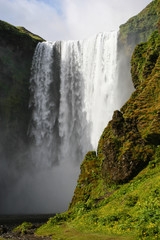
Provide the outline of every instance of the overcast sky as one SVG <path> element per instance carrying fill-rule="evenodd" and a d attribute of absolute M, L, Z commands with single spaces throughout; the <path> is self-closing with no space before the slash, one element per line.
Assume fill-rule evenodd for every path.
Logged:
<path fill-rule="evenodd" d="M 0 0 L 0 19 L 8 22 L 16 26 L 23 26 L 32 32 L 39 35 L 45 39 L 53 41 L 58 40 L 78 39 L 82 39 L 99 32 L 106 31 L 118 30 L 119 25 L 124 23 L 131 17 L 137 14 L 152 1 L 150 0 Z"/>

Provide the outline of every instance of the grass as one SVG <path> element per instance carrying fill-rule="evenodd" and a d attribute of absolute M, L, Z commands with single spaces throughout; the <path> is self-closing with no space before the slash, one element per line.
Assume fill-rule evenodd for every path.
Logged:
<path fill-rule="evenodd" d="M 51 235 L 56 240 L 60 239 L 64 240 L 71 239 L 106 239 L 160 240 L 160 146 L 159 135 L 160 123 L 159 112 L 160 106 L 159 83 L 160 75 L 159 36 L 156 31 L 149 40 L 147 49 L 143 49 L 147 60 L 139 66 L 138 77 L 141 77 L 139 69 L 143 68 L 142 74 L 143 78 L 138 83 L 137 89 L 132 95 L 129 101 L 125 104 L 121 110 L 126 121 L 124 126 L 125 134 L 118 136 L 116 140 L 113 131 L 113 120 L 109 124 L 102 135 L 99 143 L 98 156 L 93 152 L 89 152 L 86 156 L 81 166 L 81 172 L 71 205 L 68 212 L 58 214 L 37 230 L 36 234 L 44 236 Z M 104 154 L 104 149 L 109 141 L 111 144 L 112 148 L 118 149 L 117 153 L 118 157 L 122 155 L 126 152 L 129 152 L 127 160 L 132 162 L 139 161 L 142 166 L 145 153 L 148 158 L 145 166 L 143 165 L 139 173 L 127 183 L 106 181 L 102 175 L 103 167 L 103 163 L 107 158 Z M 155 61 L 150 64 L 150 56 L 155 56 L 152 52 L 153 43 L 157 44 Z M 142 57 L 136 54 L 135 62 L 139 64 L 138 60 Z M 111 165 L 115 167 L 116 162 L 114 156 L 114 161 Z M 136 119 L 136 128 L 133 120 Z M 105 169 L 108 175 L 109 169 Z M 123 163 L 121 160 L 116 163 Z M 133 57 L 132 59 L 132 67 L 133 65 Z M 111 164 L 111 159 L 109 158 Z"/>
<path fill-rule="evenodd" d="M 0 31 L 9 31 L 15 34 L 23 35 L 27 35 L 31 37 L 36 40 L 43 41 L 45 40 L 43 39 L 39 36 L 29 31 L 23 27 L 16 27 L 4 21 L 0 20 Z"/>
<path fill-rule="evenodd" d="M 93 206 L 89 208 L 87 204 L 83 202 L 79 203 L 65 213 L 59 214 L 52 218 L 44 225 L 37 230 L 36 234 L 43 236 L 53 236 L 53 239 L 75 239 L 73 240 L 80 239 L 84 240 L 87 239 L 116 239 L 153 240 L 160 239 L 160 189 L 160 146 L 158 146 L 156 152 L 155 159 L 131 181 L 117 187 L 118 189 L 114 191 L 111 195 L 106 197 Z"/>
<path fill-rule="evenodd" d="M 24 234 L 28 231 L 33 228 L 33 224 L 28 222 L 26 222 L 22 223 L 19 227 L 18 225 L 17 227 L 13 229 L 13 232 Z"/>
<path fill-rule="evenodd" d="M 134 238 L 127 236 L 106 235 L 106 234 L 95 233 L 83 232 L 74 228 L 73 228 L 67 224 L 63 224 L 59 226 L 54 226 L 54 227 L 47 231 L 45 230 L 45 236 L 51 236 L 52 234 L 52 239 L 57 240 L 59 239 L 64 240 L 86 240 L 90 239 L 95 240 L 130 240 L 134 239 Z M 38 235 L 43 235 L 44 237 L 44 228 L 40 228 L 42 229 L 37 231 Z"/>
<path fill-rule="evenodd" d="M 22 33 L 27 34 L 33 38 L 37 40 L 42 41 L 43 39 L 39 36 L 35 34 L 34 34 L 23 27 L 15 27 Z"/>
<path fill-rule="evenodd" d="M 158 0 L 154 0 L 149 4 L 137 15 L 131 18 L 124 24 L 120 26 L 120 32 L 119 39 L 122 44 L 124 44 L 124 45 L 126 49 L 126 53 L 130 56 L 135 45 L 133 44 L 146 41 L 153 31 L 157 29 L 157 24 L 160 14 L 159 9 L 159 5 L 160 1 Z"/>

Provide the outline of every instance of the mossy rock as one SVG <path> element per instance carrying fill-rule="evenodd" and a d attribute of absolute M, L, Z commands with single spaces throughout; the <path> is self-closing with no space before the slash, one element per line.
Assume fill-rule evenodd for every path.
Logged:
<path fill-rule="evenodd" d="M 125 182 L 133 178 L 140 170 L 144 168 L 151 159 L 154 152 L 151 146 L 144 140 L 142 140 L 141 136 L 137 128 L 136 121 L 133 119 L 131 120 L 123 117 L 122 113 L 118 111 L 114 111 L 113 117 L 108 126 L 105 130 L 99 142 L 98 149 L 98 158 L 102 158 L 102 173 L 105 180 L 108 183 L 116 182 L 117 183 Z"/>
<path fill-rule="evenodd" d="M 82 201 L 87 202 L 87 201 L 90 197 L 92 195 L 91 191 L 95 189 L 98 183 L 98 179 L 100 174 L 100 165 L 97 158 L 96 153 L 97 152 L 92 151 L 87 153 L 81 165 L 81 170 L 77 184 L 77 186 L 75 190 L 74 195 L 71 202 L 70 207 L 70 208 L 80 201 Z"/>
<path fill-rule="evenodd" d="M 33 224 L 29 222 L 25 222 L 23 223 L 17 227 L 13 229 L 13 232 L 18 234 L 22 234 L 23 235 L 27 233 L 32 229 L 34 228 Z"/>
<path fill-rule="evenodd" d="M 154 68 L 156 63 L 159 56 L 160 46 L 160 36 L 157 30 L 151 36 L 148 41 L 148 42 L 137 45 L 132 56 L 131 64 L 132 64 L 131 72 L 132 76 L 132 80 L 135 88 L 136 88 L 142 83 L 146 80 L 151 73 Z"/>
<path fill-rule="evenodd" d="M 112 181 L 116 182 L 127 181 L 133 178 L 139 171 L 145 167 L 147 163 L 153 159 L 155 146 L 160 144 L 160 91 L 160 54 L 159 56 L 160 48 L 160 37 L 157 30 L 155 31 L 146 43 L 140 44 L 136 47 L 132 57 L 132 77 L 135 84 L 136 90 L 132 95 L 128 102 L 121 108 L 121 112 L 117 111 L 113 114 L 112 120 L 104 131 L 100 139 L 98 147 L 98 157 L 102 163 L 102 169 L 103 175 L 107 182 Z"/>

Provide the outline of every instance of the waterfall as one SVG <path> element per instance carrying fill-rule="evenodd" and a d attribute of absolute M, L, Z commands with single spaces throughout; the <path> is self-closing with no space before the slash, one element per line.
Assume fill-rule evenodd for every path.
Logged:
<path fill-rule="evenodd" d="M 100 135 L 110 119 L 117 106 L 116 92 L 117 80 L 116 68 L 117 66 L 117 32 L 100 33 L 96 36 L 82 41 L 75 41 L 47 42 L 39 43 L 35 51 L 32 67 L 32 75 L 30 81 L 31 98 L 30 105 L 33 111 L 30 129 L 30 134 L 34 139 L 38 154 L 38 159 L 48 163 L 58 162 L 64 159 L 69 159 L 75 161 L 81 161 L 85 153 L 89 150 L 96 149 Z"/>
<path fill-rule="evenodd" d="M 82 41 L 82 70 L 84 79 L 85 91 L 84 95 L 85 107 L 85 111 L 87 115 L 87 120 L 91 125 L 90 139 L 93 147 L 96 150 L 99 139 L 102 133 L 108 122 L 111 118 L 114 110 L 120 107 L 117 98 L 117 83 L 118 79 L 117 72 L 117 32 L 111 32 L 109 33 L 101 33 L 96 36 L 91 38 L 87 40 Z"/>
<path fill-rule="evenodd" d="M 50 206 L 48 212 L 61 211 L 65 211 L 72 197 L 79 171 L 79 167 L 86 153 L 91 150 L 96 150 L 99 139 L 108 122 L 111 118 L 114 110 L 120 107 L 117 97 L 117 32 L 110 33 L 101 33 L 88 39 L 75 41 L 42 42 L 37 45 L 33 59 L 30 82 L 30 90 L 31 96 L 29 106 L 32 112 L 32 117 L 29 128 L 29 134 L 32 140 L 31 157 L 34 164 L 38 169 L 34 177 L 33 189 L 37 190 L 37 183 L 41 182 L 41 188 L 44 188 L 45 195 L 50 199 Z M 42 189 L 39 194 L 42 194 Z M 46 190 L 51 188 L 53 190 Z"/>

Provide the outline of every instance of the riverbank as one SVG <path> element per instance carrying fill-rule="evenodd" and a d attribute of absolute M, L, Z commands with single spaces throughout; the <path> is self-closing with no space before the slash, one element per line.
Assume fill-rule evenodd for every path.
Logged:
<path fill-rule="evenodd" d="M 17 239 L 24 240 L 41 240 L 41 239 L 45 240 L 49 240 L 52 238 L 48 236 L 47 237 L 35 236 L 35 231 L 46 222 L 47 222 L 49 218 L 54 216 L 56 214 L 37 214 L 27 215 L 23 214 L 21 215 L 0 215 L 0 240 L 8 239 L 13 240 L 19 240 Z M 18 232 L 13 232 L 13 229 L 25 222 L 29 222 L 33 224 L 32 225 L 31 229 L 28 230 L 23 233 L 16 231 Z"/>

